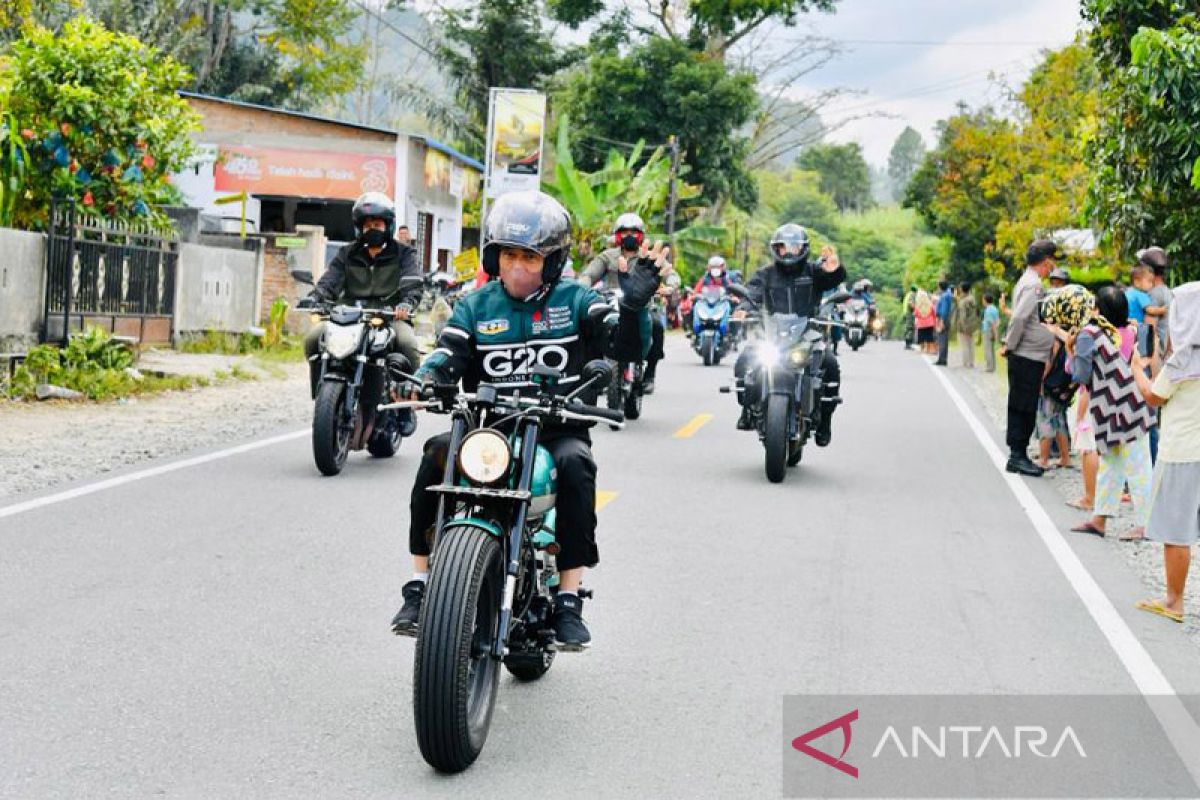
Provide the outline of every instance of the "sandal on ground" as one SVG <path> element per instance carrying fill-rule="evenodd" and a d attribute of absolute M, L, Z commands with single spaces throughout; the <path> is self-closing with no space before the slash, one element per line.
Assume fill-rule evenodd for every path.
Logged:
<path fill-rule="evenodd" d="M 1094 504 L 1085 503 L 1081 498 L 1074 500 L 1066 501 L 1066 505 L 1073 508 L 1084 511 L 1092 511 L 1094 507 Z"/>
<path fill-rule="evenodd" d="M 1138 526 L 1127 531 L 1118 537 L 1119 541 L 1129 542 L 1136 541 L 1143 541 L 1146 539 L 1145 532 L 1145 528 L 1142 526 Z"/>
<path fill-rule="evenodd" d="M 1135 607 L 1141 610 L 1161 616 L 1171 620 L 1177 623 L 1183 623 L 1183 613 L 1172 611 L 1164 606 L 1157 598 L 1152 600 L 1143 600 L 1138 602 Z"/>
<path fill-rule="evenodd" d="M 1091 521 L 1087 521 L 1075 526 L 1070 529 L 1073 532 L 1087 533 L 1101 537 L 1105 537 L 1105 531 L 1096 526 Z"/>

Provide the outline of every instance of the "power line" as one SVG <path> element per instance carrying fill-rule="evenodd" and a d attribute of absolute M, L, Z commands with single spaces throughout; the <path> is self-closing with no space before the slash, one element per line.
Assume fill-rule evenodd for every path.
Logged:
<path fill-rule="evenodd" d="M 897 95 L 879 98 L 841 109 L 831 109 L 831 113 L 842 114 L 871 108 L 897 100 L 917 97 L 960 88 L 990 79 L 990 75 L 999 70 L 1027 61 L 1028 57 L 1022 57 L 996 65 L 985 70 L 974 71 L 954 78 L 919 87 Z"/>
<path fill-rule="evenodd" d="M 853 45 L 910 46 L 943 46 L 988 47 L 995 46 L 1006 47 L 1029 46 L 1060 47 L 1067 46 L 1071 42 L 1051 41 L 962 41 L 940 40 L 884 40 L 862 39 L 830 39 L 833 43 Z"/>

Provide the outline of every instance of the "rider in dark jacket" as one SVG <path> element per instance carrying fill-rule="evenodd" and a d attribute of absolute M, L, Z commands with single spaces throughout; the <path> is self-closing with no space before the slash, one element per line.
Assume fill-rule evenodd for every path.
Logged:
<path fill-rule="evenodd" d="M 412 280 L 411 286 L 399 287 L 403 278 L 423 276 L 414 248 L 395 239 L 396 214 L 393 201 L 381 192 L 367 192 L 355 202 L 352 212 L 356 240 L 342 247 L 328 266 L 304 305 L 363 302 L 368 307 L 388 306 L 396 308 L 393 326 L 396 336 L 392 348 L 409 359 L 411 369 L 416 369 L 421 360 L 413 325 L 413 315 L 422 291 L 421 283 Z M 310 364 L 314 398 L 320 367 L 317 357 L 324 323 L 314 327 L 305 338 L 304 347 Z"/>
<path fill-rule="evenodd" d="M 820 260 L 809 261 L 810 244 L 806 231 L 801 226 L 789 223 L 778 228 L 768 243 L 774 257 L 773 262 L 757 271 L 746 287 L 749 299 L 765 314 L 780 313 L 816 317 L 823 292 L 838 287 L 845 279 L 846 271 L 840 264 L 835 250 L 829 246 L 824 247 Z M 824 406 L 819 426 L 814 438 L 817 446 L 826 447 L 831 439 L 831 418 L 840 394 L 840 367 L 835 356 L 827 350 L 824 363 Z M 738 429 L 749 430 L 753 425 L 750 404 L 757 401 L 752 392 L 739 390 L 738 397 L 744 408 L 738 422 Z M 740 387 L 754 353 L 747 349 L 741 353 L 735 365 L 735 375 Z"/>

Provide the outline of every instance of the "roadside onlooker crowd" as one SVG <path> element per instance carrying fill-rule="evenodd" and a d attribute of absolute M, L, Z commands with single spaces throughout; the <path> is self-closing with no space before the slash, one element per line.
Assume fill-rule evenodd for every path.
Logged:
<path fill-rule="evenodd" d="M 934 296 L 913 285 L 905 301 L 922 352 L 936 357 L 935 365 L 948 366 L 951 329 L 955 332 L 964 368 L 974 368 L 976 336 L 982 344 L 985 371 L 996 371 L 996 347 L 1007 361 L 1007 472 L 1038 478 L 1051 469 L 1072 467 L 1071 453 L 1079 453 L 1084 493 L 1067 504 L 1090 514 L 1071 530 L 1102 536 L 1123 503 L 1132 503 L 1134 526 L 1119 537 L 1126 541 L 1148 540 L 1163 543 L 1166 591 L 1162 597 L 1141 601 L 1137 607 L 1179 622 L 1183 619 L 1183 595 L 1192 548 L 1200 539 L 1200 281 L 1170 289 L 1167 280 L 1170 259 L 1161 247 L 1140 250 L 1126 289 L 1108 285 L 1095 293 L 1071 283 L 1068 271 L 1056 263 L 1062 258 L 1054 241 L 1037 240 L 1027 248 L 1024 271 L 1012 291 L 1010 306 L 1003 296 L 984 292 L 980 309 L 968 283 L 953 287 L 943 280 Z M 1030 440 L 1038 439 L 1037 461 L 1029 457 Z"/>

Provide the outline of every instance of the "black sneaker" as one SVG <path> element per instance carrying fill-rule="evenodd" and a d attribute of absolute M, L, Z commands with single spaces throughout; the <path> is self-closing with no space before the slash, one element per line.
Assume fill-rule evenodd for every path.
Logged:
<path fill-rule="evenodd" d="M 752 430 L 754 426 L 751 412 L 748 407 L 743 407 L 743 408 L 736 425 L 737 429 L 745 431 Z"/>
<path fill-rule="evenodd" d="M 402 589 L 403 605 L 392 621 L 392 630 L 396 635 L 405 636 L 416 636 L 419 617 L 426 588 L 426 581 L 413 580 L 405 584 Z"/>
<path fill-rule="evenodd" d="M 642 393 L 647 396 L 653 394 L 655 386 L 655 383 L 653 379 L 644 379 L 642 387 Z"/>
<path fill-rule="evenodd" d="M 555 643 L 560 651 L 580 651 L 586 648 L 592 639 L 582 616 L 583 601 L 576 595 L 560 593 L 555 598 L 555 609 L 553 617 L 553 624 L 556 632 Z"/>
<path fill-rule="evenodd" d="M 398 418 L 399 430 L 401 437 L 406 438 L 410 437 L 415 434 L 417 427 L 417 418 L 413 409 L 400 409 L 398 412 Z"/>

